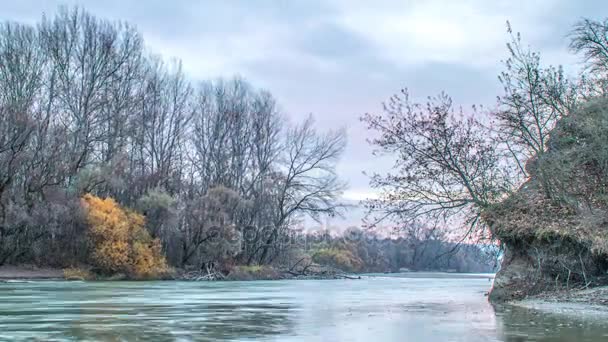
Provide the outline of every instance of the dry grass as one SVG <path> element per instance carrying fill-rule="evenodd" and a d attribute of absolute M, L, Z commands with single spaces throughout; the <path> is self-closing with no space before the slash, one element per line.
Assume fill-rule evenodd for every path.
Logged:
<path fill-rule="evenodd" d="M 94 280 L 95 276 L 89 271 L 85 269 L 74 267 L 72 268 L 68 268 L 63 270 L 63 275 L 65 280 L 78 281 Z"/>
<path fill-rule="evenodd" d="M 265 266 L 255 265 L 250 266 L 236 266 L 231 270 L 226 279 L 229 280 L 270 280 L 281 279 L 282 277 L 281 273 L 277 270 L 271 266 L 263 265 Z"/>
<path fill-rule="evenodd" d="M 571 239 L 589 247 L 590 251 L 596 254 L 608 254 L 608 212 L 605 208 L 598 206 L 594 207 L 582 206 L 576 208 L 566 205 L 561 205 L 545 198 L 538 188 L 531 184 L 529 184 L 512 197 L 484 212 L 484 220 L 490 225 L 495 236 L 499 239 L 508 241 L 515 239 L 537 239 L 547 241 L 551 239 Z"/>

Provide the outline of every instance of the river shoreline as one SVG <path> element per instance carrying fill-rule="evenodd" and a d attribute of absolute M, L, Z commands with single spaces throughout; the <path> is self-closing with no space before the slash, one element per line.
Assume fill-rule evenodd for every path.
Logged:
<path fill-rule="evenodd" d="M 28 266 L 29 265 L 17 266 L 7 265 L 5 266 L 0 266 L 0 281 L 13 280 L 43 280 L 60 279 L 64 279 L 64 274 L 62 269 L 42 267 Z"/>
<path fill-rule="evenodd" d="M 608 316 L 608 286 L 603 286 L 586 289 L 563 291 L 547 293 L 528 297 L 524 299 L 510 302 L 508 304 L 516 306 L 548 313 L 567 315 L 572 315 L 606 319 Z"/>
<path fill-rule="evenodd" d="M 324 272 L 318 272 L 307 274 L 299 274 L 279 269 L 270 268 L 268 272 L 253 271 L 243 272 L 242 268 L 248 269 L 241 266 L 240 270 L 222 278 L 212 279 L 214 281 L 246 281 L 269 280 L 315 280 L 360 279 L 363 277 L 391 277 L 406 273 L 408 278 L 451 278 L 455 275 L 470 278 L 484 278 L 490 281 L 494 278 L 494 274 L 486 274 L 460 273 L 436 271 L 417 271 L 388 273 L 384 272 L 380 273 L 346 273 L 333 269 L 329 269 Z M 4 282 L 10 280 L 63 280 L 70 281 L 65 276 L 64 269 L 48 267 L 40 267 L 32 265 L 5 265 L 0 267 L 0 282 Z M 193 281 L 207 281 L 211 279 L 191 279 L 196 277 L 188 277 L 187 275 L 193 273 L 178 269 L 172 272 L 171 276 L 158 280 Z M 114 281 L 131 280 L 122 276 L 118 275 L 111 277 L 101 277 L 91 280 Z M 206 273 L 202 272 L 197 274 L 203 275 Z"/>
<path fill-rule="evenodd" d="M 575 290 L 552 292 L 542 294 L 515 301 L 508 302 L 509 305 L 555 314 L 566 315 L 583 315 L 587 317 L 608 318 L 608 286 L 579 290 Z M 65 280 L 63 269 L 25 265 L 19 266 L 7 265 L 0 267 L 0 282 L 14 281 Z M 361 279 L 361 274 L 333 274 L 322 276 L 318 275 L 298 276 L 257 277 L 249 275 L 245 276 L 229 277 L 225 279 L 219 279 L 216 281 L 248 281 L 271 280 L 320 280 L 343 279 Z M 178 276 L 169 280 L 196 281 Z M 119 281 L 122 279 L 98 279 Z M 414 275 L 418 272 L 410 272 Z M 421 275 L 426 273 L 421 271 Z"/>
<path fill-rule="evenodd" d="M 231 273 L 225 276 L 207 279 L 204 272 L 195 272 L 194 276 L 191 272 L 187 272 L 183 270 L 174 270 L 170 276 L 158 280 L 196 281 L 245 281 L 268 280 L 284 280 L 288 279 L 301 280 L 349 279 L 360 279 L 360 274 L 355 274 L 336 272 L 327 272 L 311 274 L 297 274 L 272 268 L 264 268 L 256 271 L 248 271 L 244 272 L 240 270 Z M 65 277 L 64 269 L 45 267 L 38 267 L 31 265 L 5 265 L 0 267 L 0 282 L 4 282 L 12 280 L 29 280 L 33 281 L 38 280 L 92 280 L 113 281 L 132 280 L 120 275 L 109 277 L 95 277 L 92 279 L 70 279 Z"/>
<path fill-rule="evenodd" d="M 576 290 L 553 292 L 528 297 L 521 300 L 509 302 L 508 304 L 529 309 L 550 313 L 569 315 L 575 315 L 596 316 L 608 319 L 608 286 L 580 290 Z M 9 265 L 0 267 L 0 282 L 15 280 L 23 281 L 50 280 L 65 280 L 63 269 L 25 265 L 20 266 Z M 230 277 L 221 281 L 245 281 L 268 280 L 283 280 L 287 279 L 302 280 L 345 279 L 360 279 L 361 275 L 357 274 L 333 274 L 324 276 L 316 275 L 302 276 L 259 277 L 248 275 L 244 277 Z M 189 280 L 178 277 L 170 280 Z"/>

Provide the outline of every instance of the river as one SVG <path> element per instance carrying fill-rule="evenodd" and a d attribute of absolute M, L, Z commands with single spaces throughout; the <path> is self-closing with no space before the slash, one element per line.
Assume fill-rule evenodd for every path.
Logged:
<path fill-rule="evenodd" d="M 19 341 L 237 341 L 475 341 L 608 341 L 608 324 L 598 320 L 548 315 L 524 309 L 491 306 L 484 295 L 492 285 L 487 275 L 426 274 L 411 273 L 394 276 L 365 276 L 360 280 L 302 280 L 235 282 L 63 282 L 44 281 L 21 283 L 0 283 L 0 341 Z"/>

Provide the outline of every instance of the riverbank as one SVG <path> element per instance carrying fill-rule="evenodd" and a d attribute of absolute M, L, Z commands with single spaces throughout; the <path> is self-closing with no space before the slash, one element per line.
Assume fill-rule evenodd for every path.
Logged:
<path fill-rule="evenodd" d="M 580 316 L 581 315 L 600 318 L 608 318 L 608 286 L 604 286 L 587 289 L 553 292 L 528 297 L 524 299 L 510 302 L 509 304 L 524 308 L 536 310 L 549 313 Z"/>
<path fill-rule="evenodd" d="M 360 275 L 354 274 L 344 273 L 334 269 L 322 267 L 318 268 L 314 268 L 306 272 L 295 272 L 292 270 L 285 270 L 267 266 L 236 266 L 227 274 L 222 274 L 218 272 L 198 271 L 173 270 L 160 280 L 207 281 L 247 281 L 266 280 L 305 279 L 312 280 L 335 279 L 360 279 Z M 130 280 L 126 276 L 119 274 L 109 277 L 104 277 L 98 276 L 84 269 L 72 268 L 67 271 L 63 269 L 44 267 L 38 267 L 31 265 L 6 265 L 0 267 L 0 282 L 10 280 L 102 280 L 120 281 L 121 280 Z"/>
<path fill-rule="evenodd" d="M 0 281 L 5 280 L 34 280 L 57 279 L 64 279 L 64 274 L 62 269 L 50 268 L 41 268 L 33 266 L 14 266 L 9 265 L 5 266 L 0 266 Z"/>

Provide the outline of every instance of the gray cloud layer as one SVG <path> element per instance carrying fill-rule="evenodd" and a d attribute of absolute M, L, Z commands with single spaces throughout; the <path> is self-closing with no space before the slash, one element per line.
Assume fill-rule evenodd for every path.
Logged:
<path fill-rule="evenodd" d="M 445 90 L 464 106 L 479 103 L 491 108 L 500 89 L 496 76 L 500 70 L 499 61 L 506 56 L 506 39 L 505 23 L 508 19 L 534 48 L 541 51 L 546 62 L 571 65 L 577 60 L 567 52 L 567 34 L 571 25 L 583 16 L 596 18 L 608 4 L 598 0 L 583 1 L 553 0 L 526 1 L 522 0 L 504 1 L 465 0 L 457 1 L 320 0 L 200 1 L 195 0 L 149 1 L 120 0 L 40 1 L 30 0 L 1 0 L 0 20 L 36 22 L 43 12 L 51 15 L 59 5 L 80 5 L 99 16 L 133 23 L 142 32 L 151 51 L 170 57 L 180 57 L 188 74 L 195 79 L 207 79 L 238 74 L 275 94 L 287 115 L 297 120 L 310 113 L 314 114 L 321 129 L 347 126 L 349 133 L 349 146 L 338 171 L 352 186 L 347 198 L 353 199 L 368 195 L 367 179 L 361 171 L 385 171 L 390 164 L 387 160 L 373 160 L 365 140 L 366 132 L 358 120 L 361 113 L 379 111 L 381 102 L 402 87 L 409 87 L 414 97 L 421 98 Z"/>

